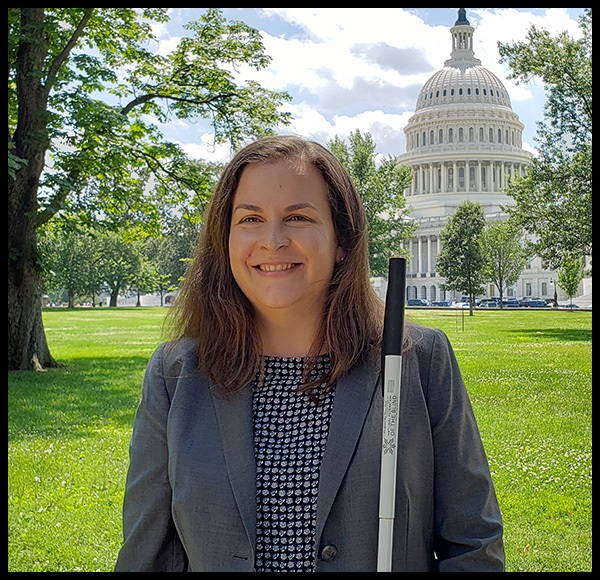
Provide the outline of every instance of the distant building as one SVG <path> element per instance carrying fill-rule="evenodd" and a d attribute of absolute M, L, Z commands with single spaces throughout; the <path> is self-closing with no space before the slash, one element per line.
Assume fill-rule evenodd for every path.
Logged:
<path fill-rule="evenodd" d="M 481 61 L 474 56 L 473 45 L 474 29 L 467 20 L 465 8 L 460 8 L 457 20 L 451 30 L 451 57 L 424 85 L 418 97 L 415 112 L 405 128 L 406 152 L 397 158 L 398 164 L 413 168 L 413 182 L 405 192 L 408 207 L 412 208 L 411 217 L 418 222 L 418 229 L 409 244 L 411 258 L 407 266 L 407 298 L 424 298 L 431 301 L 448 298 L 460 301 L 460 292 L 442 292 L 443 279 L 436 271 L 436 258 L 441 249 L 440 233 L 458 206 L 465 200 L 481 203 L 487 220 L 507 219 L 507 214 L 500 209 L 515 202 L 501 191 L 510 177 L 523 174 L 531 163 L 532 155 L 522 148 L 522 133 L 524 126 L 512 108 L 508 92 L 500 79 L 481 65 Z M 554 297 L 557 272 L 543 269 L 541 258 L 534 258 L 526 267 L 517 283 L 506 291 L 506 297 L 532 296 L 546 298 Z M 591 277 L 580 284 L 581 294 L 587 294 L 591 303 Z M 485 292 L 487 296 L 498 296 L 498 291 L 491 283 Z M 559 288 L 558 299 L 565 299 Z"/>

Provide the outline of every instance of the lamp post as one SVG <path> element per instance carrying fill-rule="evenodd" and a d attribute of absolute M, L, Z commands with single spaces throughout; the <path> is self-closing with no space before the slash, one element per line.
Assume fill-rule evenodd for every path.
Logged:
<path fill-rule="evenodd" d="M 557 292 L 556 280 L 555 279 L 551 279 L 550 281 L 554 286 L 554 292 L 553 305 L 556 309 L 558 307 Z"/>

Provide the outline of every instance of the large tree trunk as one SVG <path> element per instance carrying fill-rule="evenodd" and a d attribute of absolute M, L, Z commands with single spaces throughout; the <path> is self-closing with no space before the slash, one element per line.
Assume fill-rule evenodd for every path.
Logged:
<path fill-rule="evenodd" d="M 32 188 L 30 180 L 25 178 L 32 172 L 29 166 L 25 166 L 18 173 L 17 179 L 11 183 L 9 178 L 8 216 L 8 370 L 40 370 L 44 368 L 58 366 L 49 351 L 43 326 L 39 268 L 36 249 L 36 232 L 31 220 L 30 208 L 32 204 L 31 190 L 37 191 L 37 187 Z"/>
<path fill-rule="evenodd" d="M 27 33 L 26 40 L 20 43 L 17 58 L 17 87 L 19 104 L 17 124 L 13 137 L 14 152 L 18 157 L 27 161 L 16 173 L 16 178 L 8 177 L 8 370 L 40 370 L 44 368 L 58 366 L 49 351 L 43 326 L 40 284 L 41 278 L 39 262 L 37 258 L 38 192 L 40 177 L 44 167 L 44 157 L 49 144 L 45 116 L 47 90 L 41 82 L 39 73 L 42 69 L 47 47 L 43 39 L 44 9 L 22 9 L 22 30 Z"/>

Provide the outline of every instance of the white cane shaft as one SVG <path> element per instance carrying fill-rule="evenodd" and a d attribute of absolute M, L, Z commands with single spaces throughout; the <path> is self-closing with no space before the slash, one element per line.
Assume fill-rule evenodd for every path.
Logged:
<path fill-rule="evenodd" d="M 393 527 L 395 521 L 390 518 L 379 520 L 379 545 L 377 567 L 377 572 L 391 572 L 392 568 Z"/>
<path fill-rule="evenodd" d="M 393 539 L 393 527 L 395 512 L 396 478 L 398 451 L 399 414 L 400 404 L 400 388 L 402 359 L 401 355 L 386 355 L 385 360 L 383 395 L 383 411 L 382 434 L 381 465 L 379 514 L 380 524 L 378 559 L 378 571 L 391 571 Z"/>

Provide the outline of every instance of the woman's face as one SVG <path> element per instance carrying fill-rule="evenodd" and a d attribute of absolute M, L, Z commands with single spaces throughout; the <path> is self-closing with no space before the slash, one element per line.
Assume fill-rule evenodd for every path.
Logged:
<path fill-rule="evenodd" d="M 269 163 L 257 163 L 249 165 L 243 170 L 233 201 L 229 245 L 229 251 L 232 273 L 240 288 L 260 314 L 271 315 L 277 310 L 298 308 L 307 315 L 320 316 L 335 263 L 343 256 L 343 251 L 337 245 L 325 181 L 311 164 L 299 168 L 285 159 Z"/>

